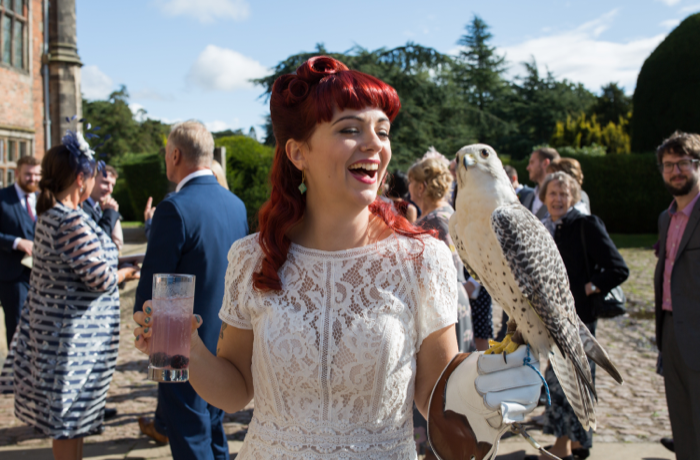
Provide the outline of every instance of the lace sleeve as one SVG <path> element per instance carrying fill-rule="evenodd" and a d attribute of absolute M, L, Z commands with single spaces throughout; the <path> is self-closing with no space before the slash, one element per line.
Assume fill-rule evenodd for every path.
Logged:
<path fill-rule="evenodd" d="M 78 275 L 89 291 L 96 292 L 107 292 L 117 284 L 117 272 L 108 262 L 106 253 L 103 249 L 97 234 L 84 222 L 80 214 L 72 212 L 61 224 L 58 230 L 58 238 L 56 244 L 56 248 L 59 252 L 62 260 L 69 265 L 74 273 Z"/>
<path fill-rule="evenodd" d="M 252 291 L 252 274 L 258 266 L 261 253 L 257 241 L 257 233 L 237 241 L 231 247 L 228 256 L 228 266 L 225 278 L 225 289 L 222 307 L 219 313 L 220 319 L 228 324 L 241 329 L 252 329 L 250 310 L 250 295 Z"/>
<path fill-rule="evenodd" d="M 458 318 L 457 314 L 458 300 L 457 274 L 450 251 L 445 244 L 435 238 L 427 238 L 418 275 L 419 287 L 419 304 L 417 310 L 415 322 L 417 334 L 416 352 L 418 352 L 424 339 L 434 332 L 457 322 Z"/>

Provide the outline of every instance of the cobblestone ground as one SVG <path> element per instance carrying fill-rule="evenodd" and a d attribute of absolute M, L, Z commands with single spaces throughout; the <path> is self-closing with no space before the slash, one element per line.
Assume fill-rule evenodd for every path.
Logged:
<path fill-rule="evenodd" d="M 655 374 L 657 352 L 654 342 L 654 325 L 649 313 L 651 306 L 648 296 L 654 261 L 651 251 L 621 250 L 634 274 L 625 290 L 630 293 L 631 314 L 621 318 L 599 321 L 598 340 L 606 347 L 625 380 L 625 385 L 619 386 L 603 371 L 598 373 L 597 385 L 599 396 L 597 442 L 653 442 L 664 436 L 671 436 L 662 377 Z M 109 393 L 107 407 L 117 408 L 120 414 L 114 419 L 109 421 L 103 434 L 86 438 L 87 444 L 100 443 L 106 450 L 113 449 L 115 453 L 130 450 L 127 446 L 139 441 L 142 447 L 147 447 L 154 453 L 148 456 L 139 450 L 140 458 L 154 458 L 168 455 L 167 448 L 158 448 L 153 442 L 145 443 L 137 425 L 137 419 L 142 416 L 150 416 L 155 407 L 157 385 L 146 380 L 147 361 L 133 346 L 133 323 L 131 316 L 136 282 L 131 282 L 122 292 L 121 340 L 117 367 Z M 13 413 L 13 399 L 11 395 L 0 395 L 0 446 L 49 447 L 51 441 L 15 419 Z M 243 439 L 253 409 L 252 404 L 244 411 L 226 416 L 225 427 L 230 441 Z M 535 431 L 533 435 L 542 443 L 550 442 L 552 438 Z M 130 246 L 128 253 L 144 252 L 144 246 Z M 500 308 L 494 311 L 495 323 L 500 321 Z M 539 407 L 534 418 L 543 411 Z M 537 430 L 533 422 L 532 430 Z"/>

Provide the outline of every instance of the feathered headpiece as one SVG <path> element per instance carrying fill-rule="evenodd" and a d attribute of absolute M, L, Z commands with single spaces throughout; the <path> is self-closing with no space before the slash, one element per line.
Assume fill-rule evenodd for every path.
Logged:
<path fill-rule="evenodd" d="M 95 161 L 95 151 L 89 144 L 85 138 L 91 139 L 100 137 L 93 132 L 100 130 L 99 126 L 94 128 L 92 133 L 88 132 L 92 127 L 88 122 L 85 126 L 86 133 L 85 137 L 76 127 L 75 131 L 67 130 L 62 140 L 62 144 L 71 152 L 74 165 L 78 172 L 82 172 L 86 174 L 93 174 L 96 168 L 106 177 L 105 161 Z M 107 135 L 103 137 L 102 142 L 95 147 L 96 150 L 101 147 L 111 136 Z M 68 123 L 75 122 L 77 118 L 75 114 L 72 118 L 65 117 Z M 83 123 L 85 119 L 81 119 L 77 121 Z"/>

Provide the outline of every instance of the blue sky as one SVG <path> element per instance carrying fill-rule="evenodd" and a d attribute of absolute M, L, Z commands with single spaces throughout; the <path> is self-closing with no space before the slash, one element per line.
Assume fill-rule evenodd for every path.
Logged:
<path fill-rule="evenodd" d="M 349 2 L 327 1 L 230 0 L 123 0 L 116 2 L 77 0 L 78 48 L 83 63 L 82 80 L 83 94 L 90 99 L 104 98 L 121 84 L 126 85 L 131 95 L 132 109 L 144 108 L 150 117 L 170 122 L 192 118 L 200 119 L 212 130 L 256 127 L 259 132 L 268 108 L 259 97 L 263 89 L 251 85 L 247 80 L 267 74 L 269 68 L 293 53 L 314 50 L 316 43 L 323 43 L 330 51 L 344 51 L 356 45 L 371 49 L 400 46 L 410 40 L 445 53 L 457 52 L 456 42 L 475 13 L 491 26 L 494 44 L 509 60 L 511 76 L 522 72 L 521 62 L 534 57 L 543 70 L 548 67 L 557 77 L 581 82 L 594 92 L 609 81 L 620 82 L 629 94 L 633 92 L 637 74 L 645 58 L 684 17 L 700 11 L 700 0 L 547 0 L 435 1 L 431 2 L 359 0 Z"/>

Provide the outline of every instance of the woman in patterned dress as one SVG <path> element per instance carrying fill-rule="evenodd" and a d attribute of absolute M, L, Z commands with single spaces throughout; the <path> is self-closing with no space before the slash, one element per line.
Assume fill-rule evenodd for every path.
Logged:
<path fill-rule="evenodd" d="M 426 415 L 433 386 L 458 350 L 454 325 L 457 320 L 456 270 L 448 247 L 395 213 L 377 195 L 391 156 L 389 131 L 401 105 L 395 90 L 372 76 L 350 70 L 336 59 L 315 56 L 300 66 L 295 73 L 281 76 L 274 83 L 270 99 L 271 117 L 277 145 L 271 173 L 271 198 L 259 212 L 260 232 L 236 241 L 230 249 L 223 304 L 219 314 L 223 321 L 216 357 L 206 350 L 195 330 L 202 318 L 194 317 L 190 365 L 190 383 L 206 401 L 231 413 L 242 409 L 255 396 L 255 412 L 237 459 L 295 460 L 334 459 L 391 460 L 417 459 L 411 418 L 413 402 Z M 137 349 L 147 352 L 153 321 L 151 303 L 144 303 L 144 312 L 135 313 Z"/>
<path fill-rule="evenodd" d="M 119 294 L 117 286 L 121 281 L 136 278 L 136 268 L 117 269 L 118 251 L 110 238 L 80 209 L 80 203 L 89 197 L 95 182 L 97 167 L 91 155 L 74 152 L 62 144 L 49 150 L 42 160 L 41 194 L 37 202 L 38 217 L 33 250 L 33 267 L 30 280 L 30 289 L 3 373 L 5 382 L 13 385 L 15 398 L 15 416 L 53 439 L 53 454 L 56 459 L 82 459 L 83 437 L 101 428 L 106 397 L 116 363 L 119 331 Z"/>

